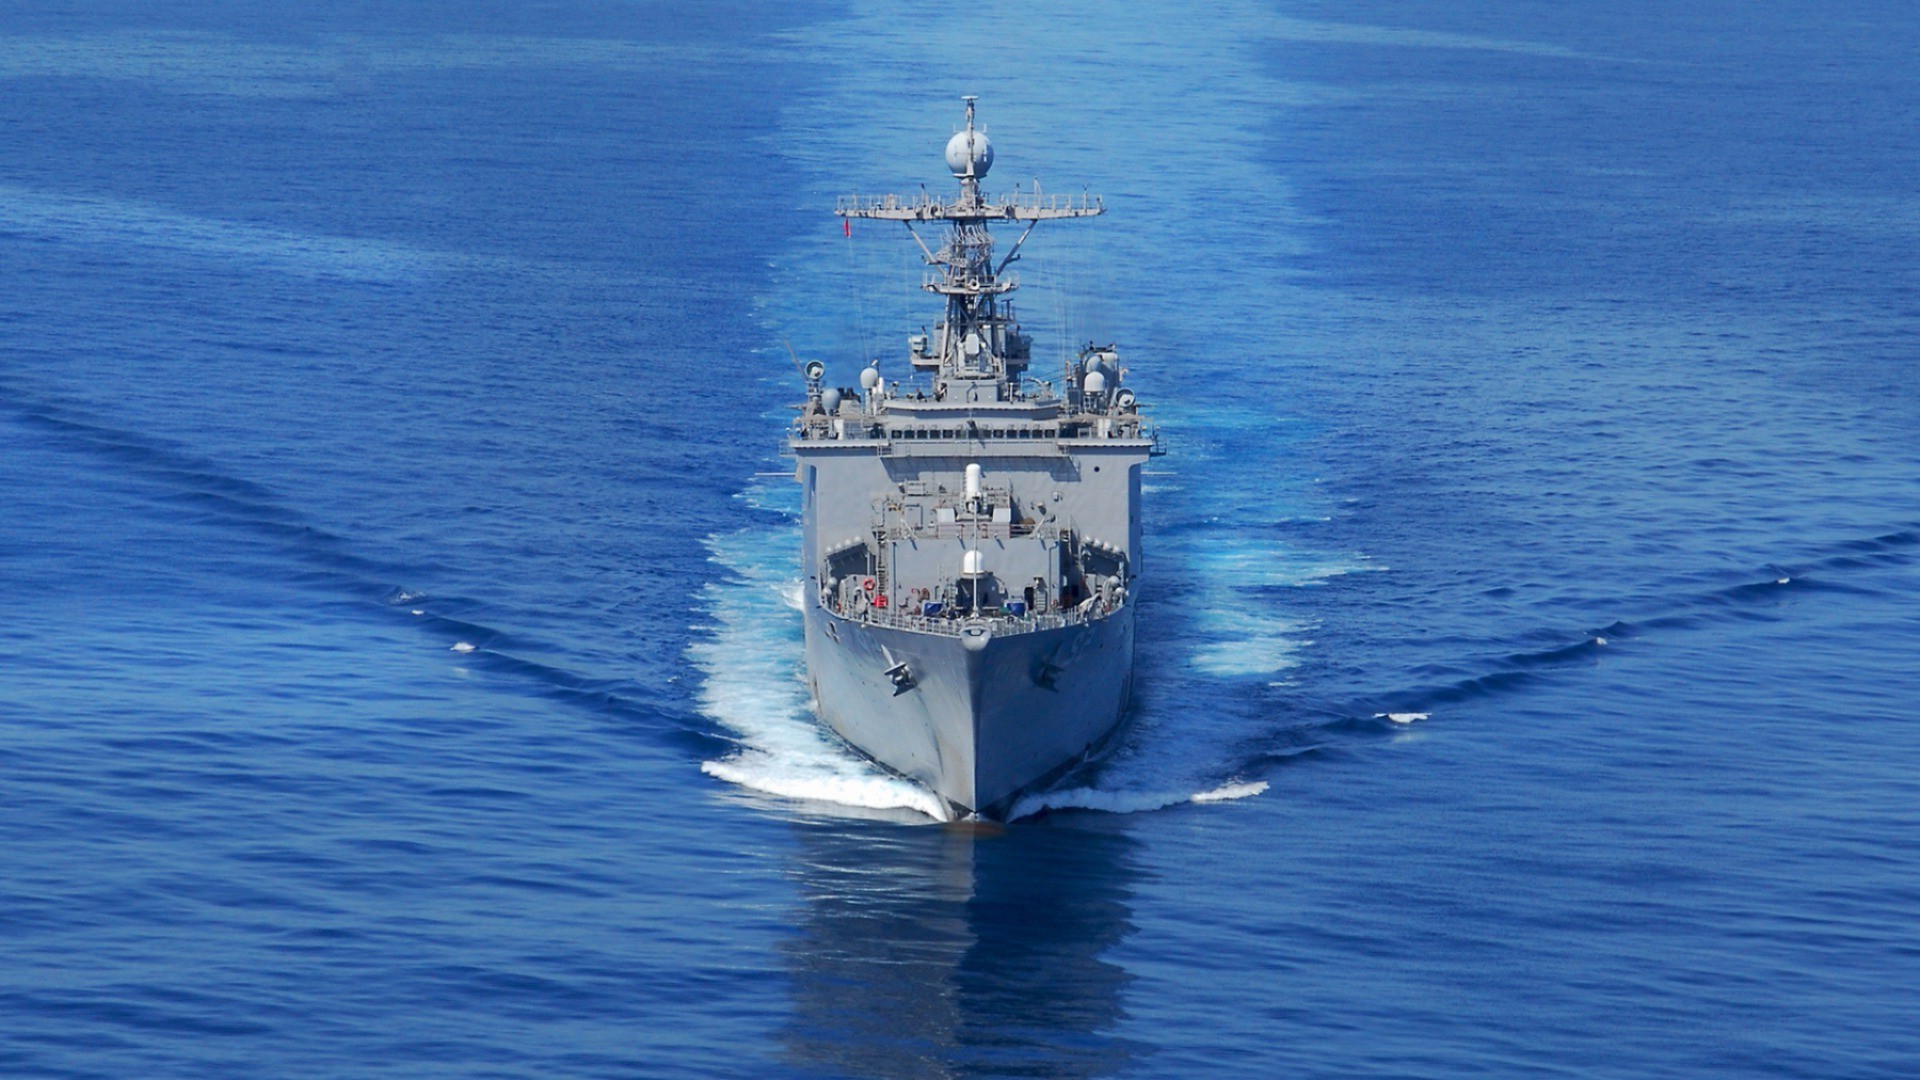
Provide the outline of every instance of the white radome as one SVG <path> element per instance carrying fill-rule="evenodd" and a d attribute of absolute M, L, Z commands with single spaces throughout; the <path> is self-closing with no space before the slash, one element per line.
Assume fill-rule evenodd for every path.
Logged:
<path fill-rule="evenodd" d="M 994 153 L 990 142 L 983 131 L 959 131 L 950 140 L 946 147 L 945 154 L 946 163 L 957 178 L 966 176 L 970 157 L 973 167 L 973 176 L 977 178 L 986 175 L 993 163 Z M 968 140 L 972 141 L 970 153 Z"/>

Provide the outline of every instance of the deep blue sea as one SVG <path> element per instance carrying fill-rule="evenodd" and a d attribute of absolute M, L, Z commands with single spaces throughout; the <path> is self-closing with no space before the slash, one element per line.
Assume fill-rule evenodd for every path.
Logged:
<path fill-rule="evenodd" d="M 1920 24 L 1908 3 L 1272 1 L 951 5 L 711 3 L 101 3 L 0 8 L 0 1074 L 9 1077 L 1047 1077 L 1916 1076 L 1920 1063 Z M 868 356 L 904 375 L 904 336 L 932 317 L 905 233 L 831 216 L 837 194 L 947 189 L 939 153 L 970 93 L 999 153 L 989 186 L 1103 194 L 1107 217 L 1041 228 L 1023 250 L 1023 314 L 1045 359 L 1087 339 L 1116 340 L 1170 451 L 1150 467 L 1136 710 L 1116 756 L 988 832 L 933 825 L 917 790 L 878 774 L 818 732 L 801 679 L 796 501 L 781 438 L 800 389 L 787 348 L 848 380 Z"/>

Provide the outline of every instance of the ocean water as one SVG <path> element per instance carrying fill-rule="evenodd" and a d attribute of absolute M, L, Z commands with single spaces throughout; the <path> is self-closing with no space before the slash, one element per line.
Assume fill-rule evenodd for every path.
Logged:
<path fill-rule="evenodd" d="M 97 4 L 0 12 L 0 1066 L 4 1076 L 1912 1076 L 1920 1064 L 1920 198 L 1920 23 L 1901 5 L 1265 2 L 821 7 L 653 4 Z M 996 182 L 1104 194 L 1108 217 L 1038 231 L 1025 250 L 1023 312 L 1040 348 L 1115 339 L 1169 447 L 1149 477 L 1137 706 L 1116 755 L 987 832 L 933 825 L 922 792 L 864 766 L 815 728 L 800 676 L 795 500 L 779 441 L 797 386 L 787 348 L 847 375 L 928 318 L 907 238 L 830 217 L 836 194 L 934 187 L 961 93 L 980 94 Z"/>

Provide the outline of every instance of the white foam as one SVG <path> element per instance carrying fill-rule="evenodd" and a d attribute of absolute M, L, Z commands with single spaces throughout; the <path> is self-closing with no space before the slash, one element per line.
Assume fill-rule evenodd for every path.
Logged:
<path fill-rule="evenodd" d="M 1230 588 L 1239 591 L 1252 587 L 1302 587 L 1322 584 L 1332 579 L 1355 573 L 1377 572 L 1386 569 L 1363 555 L 1331 555 L 1300 550 L 1284 544 L 1269 542 L 1238 542 L 1222 537 L 1209 537 L 1204 549 L 1194 551 L 1190 559 L 1211 587 Z"/>
<path fill-rule="evenodd" d="M 1287 618 L 1279 612 L 1282 604 L 1259 590 L 1311 587 L 1348 574 L 1384 569 L 1362 555 L 1329 556 L 1270 541 L 1212 535 L 1186 539 L 1170 547 L 1169 556 L 1185 565 L 1199 582 L 1189 609 L 1201 634 L 1189 657 L 1193 667 L 1209 675 L 1226 678 L 1271 676 L 1299 665 L 1299 653 L 1314 643 L 1306 636 L 1312 624 Z"/>
<path fill-rule="evenodd" d="M 740 750 L 725 759 L 703 762 L 701 771 L 720 780 L 774 796 L 860 810 L 910 810 L 934 820 L 946 820 L 946 805 L 927 789 L 889 775 L 852 753 L 823 729 L 814 716 L 803 676 L 802 581 L 795 577 L 798 529 L 762 527 L 708 540 L 712 561 L 731 573 L 706 585 L 703 606 L 712 623 L 688 651 L 703 676 L 699 697 L 704 713 L 740 737 Z"/>
<path fill-rule="evenodd" d="M 1791 579 L 1792 578 L 1784 576 L 1777 579 L 1775 583 L 1777 585 L 1785 585 L 1790 583 Z"/>
<path fill-rule="evenodd" d="M 1215 789 L 1194 794 L 1190 801 L 1197 803 L 1206 803 L 1232 801 L 1256 796 L 1268 790 L 1270 785 L 1265 781 L 1231 783 Z"/>
<path fill-rule="evenodd" d="M 1391 713 L 1376 713 L 1373 717 L 1387 719 L 1394 723 L 1405 725 L 1429 719 L 1430 714 L 1422 712 L 1393 712 Z"/>
<path fill-rule="evenodd" d="M 921 787 L 869 771 L 864 775 L 846 775 L 844 771 L 831 767 L 813 770 L 796 767 L 795 761 L 757 753 L 744 753 L 728 760 L 703 762 L 702 771 L 711 776 L 747 788 L 784 798 L 876 810 L 908 809 L 938 821 L 948 817 L 939 798 Z"/>
<path fill-rule="evenodd" d="M 1017 800 L 1008 815 L 1010 821 L 1052 810 L 1074 809 L 1126 814 L 1151 811 L 1188 803 L 1202 804 L 1229 801 L 1251 797 L 1266 791 L 1270 785 L 1264 781 L 1231 783 L 1214 789 L 1193 793 L 1176 793 L 1083 787 L 1036 793 Z"/>
<path fill-rule="evenodd" d="M 1244 596 L 1236 603 L 1224 595 L 1225 590 L 1208 587 L 1202 594 L 1210 599 L 1193 614 L 1202 634 L 1190 657 L 1193 666 L 1208 674 L 1224 677 L 1270 675 L 1299 665 L 1298 653 L 1313 642 L 1304 636 L 1309 625 L 1282 617 L 1265 605 L 1253 605 Z"/>
<path fill-rule="evenodd" d="M 1297 653 L 1314 643 L 1300 634 L 1307 628 L 1305 624 L 1278 618 L 1273 613 L 1215 604 L 1197 616 L 1205 639 L 1194 648 L 1191 659 L 1192 665 L 1208 674 L 1225 677 L 1271 675 L 1297 666 L 1300 662 Z"/>
<path fill-rule="evenodd" d="M 753 479 L 737 497 L 754 509 L 774 512 L 797 518 L 800 511 L 800 486 L 783 472 L 780 476 L 760 476 Z"/>
<path fill-rule="evenodd" d="M 460 640 L 450 647 L 450 651 L 463 654 L 473 652 L 477 649 L 474 644 Z"/>

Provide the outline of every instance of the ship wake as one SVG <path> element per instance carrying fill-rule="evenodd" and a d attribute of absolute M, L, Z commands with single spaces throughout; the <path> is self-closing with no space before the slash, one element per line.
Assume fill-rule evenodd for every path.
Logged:
<path fill-rule="evenodd" d="M 1058 810 L 1083 810 L 1113 813 L 1135 813 L 1164 809 L 1185 804 L 1199 804 L 1232 801 L 1259 795 L 1270 787 L 1265 781 L 1231 783 L 1200 792 L 1164 792 L 1096 787 L 1069 787 L 1030 794 L 1017 800 L 1007 816 L 1010 821 Z"/>
<path fill-rule="evenodd" d="M 711 620 L 688 653 L 703 677 L 699 698 L 704 713 L 736 738 L 736 748 L 727 756 L 701 763 L 705 774 L 750 792 L 805 803 L 810 812 L 863 817 L 877 815 L 930 822 L 947 820 L 944 802 L 922 786 L 889 774 L 846 747 L 819 723 L 806 686 L 801 596 L 794 555 L 800 545 L 797 524 L 763 525 L 707 539 L 710 561 L 725 572 L 704 586 L 703 607 Z M 1230 801 L 1258 795 L 1268 787 L 1264 781 L 1206 782 L 1139 767 L 1139 754 L 1122 747 L 1112 765 L 1069 778 L 1058 787 L 1021 796 L 1005 815 L 1011 821 L 1053 811 L 1135 813 L 1186 805 Z M 742 496 L 758 509 L 779 511 L 776 493 L 757 487 Z M 1158 725 L 1148 720 L 1126 740 L 1150 737 Z"/>
<path fill-rule="evenodd" d="M 794 572 L 799 541 L 797 528 L 755 528 L 708 540 L 709 558 L 728 573 L 705 586 L 704 606 L 712 620 L 707 634 L 690 647 L 690 658 L 704 675 L 699 699 L 706 714 L 737 737 L 737 749 L 725 758 L 703 762 L 703 773 L 751 791 L 858 814 L 907 811 L 938 821 L 946 817 L 943 801 L 925 788 L 886 773 L 849 750 L 816 722 L 804 679 L 804 650 L 799 581 Z"/>

